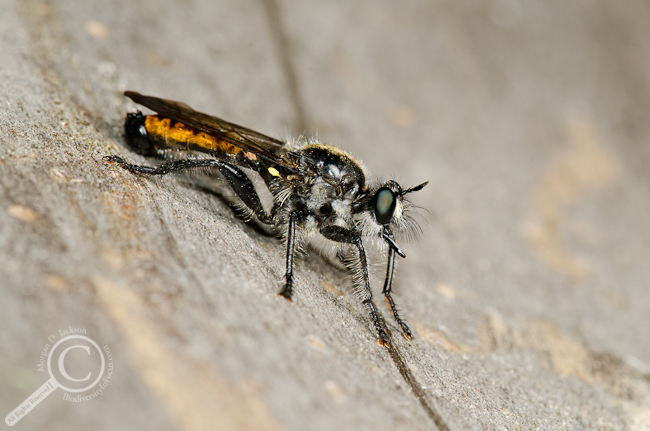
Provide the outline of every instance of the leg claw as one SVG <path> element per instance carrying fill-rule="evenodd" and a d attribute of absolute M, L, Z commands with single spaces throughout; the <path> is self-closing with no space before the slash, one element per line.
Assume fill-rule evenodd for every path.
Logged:
<path fill-rule="evenodd" d="M 292 290 L 291 287 L 285 285 L 282 290 L 277 295 L 283 297 L 290 302 L 293 302 L 291 298 L 292 294 Z"/>
<path fill-rule="evenodd" d="M 386 347 L 389 348 L 391 347 L 389 338 L 385 332 L 384 331 L 380 331 L 379 334 L 378 344 Z"/>

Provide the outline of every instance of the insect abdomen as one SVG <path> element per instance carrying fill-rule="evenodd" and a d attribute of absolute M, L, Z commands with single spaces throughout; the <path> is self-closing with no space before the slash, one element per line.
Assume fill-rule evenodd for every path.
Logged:
<path fill-rule="evenodd" d="M 137 153 L 147 156 L 151 156 L 155 154 L 156 150 L 154 142 L 150 137 L 146 128 L 145 123 L 146 117 L 140 112 L 126 114 L 125 123 L 125 138 L 130 147 Z"/>
<path fill-rule="evenodd" d="M 127 114 L 125 121 L 125 133 L 128 144 L 138 153 L 147 156 L 155 155 L 158 150 L 173 148 L 186 151 L 198 151 L 208 153 L 222 159 L 235 158 L 246 158 L 247 154 L 243 149 L 169 118 L 158 115 L 145 116 L 139 112 Z"/>

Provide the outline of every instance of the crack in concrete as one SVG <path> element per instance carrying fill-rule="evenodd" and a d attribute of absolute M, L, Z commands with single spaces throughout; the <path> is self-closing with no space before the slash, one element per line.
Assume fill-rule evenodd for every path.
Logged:
<path fill-rule="evenodd" d="M 276 0 L 260 0 L 263 6 L 270 25 L 271 32 L 280 62 L 281 68 L 285 77 L 290 100 L 296 115 L 294 126 L 299 136 L 308 130 L 308 122 L 295 67 L 292 60 L 290 44 L 285 28 L 282 22 L 280 10 Z"/>
<path fill-rule="evenodd" d="M 388 351 L 394 363 L 404 380 L 411 388 L 414 394 L 429 417 L 440 431 L 449 431 L 449 428 L 439 412 L 431 402 L 424 390 L 418 382 L 404 360 L 401 353 L 392 343 L 388 348 Z"/>

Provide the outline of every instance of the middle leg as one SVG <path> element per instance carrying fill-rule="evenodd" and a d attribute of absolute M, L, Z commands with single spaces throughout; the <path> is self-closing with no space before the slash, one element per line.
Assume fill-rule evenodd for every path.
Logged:
<path fill-rule="evenodd" d="M 289 301 L 291 301 L 293 286 L 293 261 L 295 245 L 295 233 L 297 213 L 292 211 L 289 218 L 287 237 L 286 267 L 285 284 L 279 294 Z"/>

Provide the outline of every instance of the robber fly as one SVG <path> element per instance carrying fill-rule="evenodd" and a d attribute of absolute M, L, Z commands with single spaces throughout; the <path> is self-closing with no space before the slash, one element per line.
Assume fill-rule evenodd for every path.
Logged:
<path fill-rule="evenodd" d="M 290 301 L 294 285 L 294 251 L 314 236 L 324 238 L 353 271 L 353 281 L 362 302 L 366 307 L 379 336 L 379 344 L 389 346 L 389 337 L 380 323 L 370 287 L 368 263 L 364 242 L 376 242 L 388 255 L 383 295 L 397 324 L 406 338 L 412 339 L 411 331 L 399 316 L 391 292 L 396 255 L 406 257 L 394 239 L 394 234 L 412 229 L 416 226 L 408 213 L 410 206 L 406 195 L 424 188 L 428 182 L 406 189 L 393 180 L 368 185 L 365 167 L 345 152 L 335 147 L 312 141 L 294 146 L 216 117 L 195 111 L 185 104 L 128 91 L 124 94 L 137 103 L 155 111 L 158 115 L 144 115 L 140 112 L 127 114 L 125 121 L 125 139 L 135 152 L 147 156 L 164 155 L 170 149 L 208 154 L 209 158 L 187 158 L 170 161 L 154 167 L 134 165 L 117 156 L 106 156 L 105 161 L 115 163 L 134 174 L 159 175 L 196 168 L 211 168 L 218 171 L 241 202 L 260 222 L 282 229 L 286 239 L 286 280 L 279 294 Z M 249 177 L 241 168 L 246 168 L 257 172 L 266 184 L 273 198 L 273 206 L 270 213 L 266 211 Z"/>

